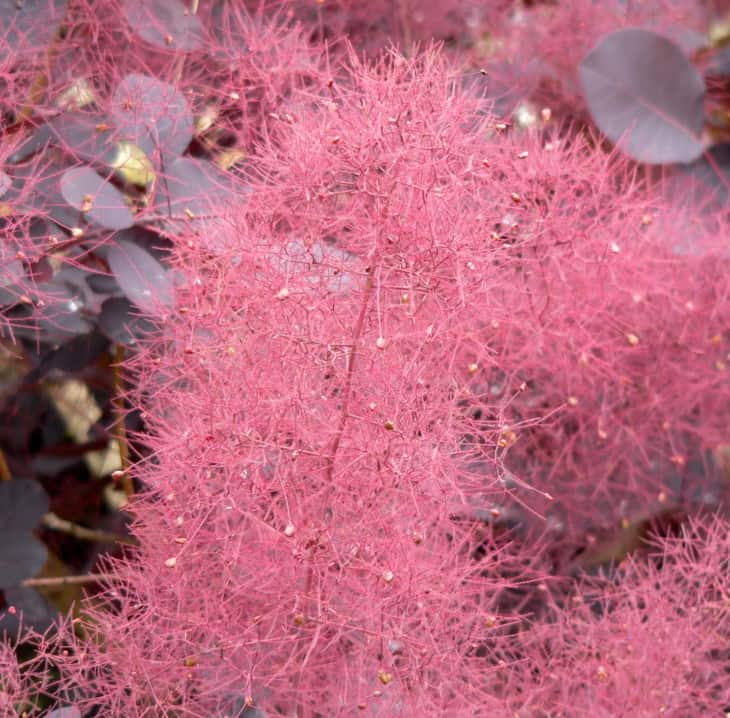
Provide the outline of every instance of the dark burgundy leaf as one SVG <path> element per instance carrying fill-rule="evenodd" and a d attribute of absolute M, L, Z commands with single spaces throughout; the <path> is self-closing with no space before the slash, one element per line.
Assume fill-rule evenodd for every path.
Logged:
<path fill-rule="evenodd" d="M 0 536 L 10 533 L 30 532 L 38 526 L 42 518 L 49 511 L 49 499 L 43 487 L 33 479 L 16 479 L 14 480 L 0 482 Z"/>
<path fill-rule="evenodd" d="M 31 627 L 36 631 L 41 633 L 49 629 L 58 613 L 49 603 L 35 588 L 19 586 L 4 589 L 5 601 L 17 609 L 17 613 L 13 614 L 7 613 L 0 618 L 0 633 L 5 631 L 11 635 L 16 636 L 20 634 L 21 623 L 20 619 L 22 614 L 22 625 Z"/>
<path fill-rule="evenodd" d="M 18 292 L 23 293 L 25 284 L 25 268 L 21 261 L 14 259 L 0 264 L 0 303 L 5 304 L 12 303 L 18 300 Z"/>
<path fill-rule="evenodd" d="M 8 158 L 10 163 L 19 163 L 24 161 L 33 155 L 48 144 L 55 142 L 55 136 L 48 124 L 43 124 L 31 132 L 18 146 L 13 153 L 10 154 Z"/>
<path fill-rule="evenodd" d="M 85 335 L 92 329 L 92 325 L 80 313 L 85 307 L 85 294 L 76 287 L 54 277 L 51 281 L 37 285 L 37 291 L 44 300 L 44 305 L 35 308 L 35 315 L 39 326 L 45 333 L 49 341 L 56 343 L 66 342 L 71 335 Z"/>
<path fill-rule="evenodd" d="M 103 114 L 71 111 L 60 114 L 34 130 L 9 157 L 10 162 L 15 163 L 22 162 L 49 144 L 59 147 L 79 159 L 109 163 L 114 151 L 112 144 L 115 133 Z"/>
<path fill-rule="evenodd" d="M 108 262 L 122 291 L 139 308 L 153 313 L 163 307 L 173 306 L 174 301 L 173 285 L 169 273 L 148 251 L 128 240 L 119 240 L 109 248 Z"/>
<path fill-rule="evenodd" d="M 62 148 L 80 159 L 107 163 L 112 152 L 111 144 L 115 133 L 103 114 L 97 113 L 89 113 L 73 111 L 64 113 L 52 119 L 48 123 L 49 128 Z"/>
<path fill-rule="evenodd" d="M 490 64 L 487 73 L 476 70 L 465 73 L 461 83 L 461 89 L 473 97 L 479 100 L 482 107 L 479 113 L 485 115 L 493 113 L 502 118 L 511 115 L 517 105 L 529 96 L 537 87 L 539 76 L 538 69 L 535 62 L 524 64 L 518 64 L 504 60 Z"/>
<path fill-rule="evenodd" d="M 703 151 L 701 136 L 704 121 L 703 106 L 705 86 L 699 73 L 686 57 L 679 46 L 665 37 L 642 29 L 630 28 L 609 34 L 585 57 L 580 67 L 580 75 L 589 109 L 599 129 L 614 143 L 621 143 L 622 149 L 635 160 L 653 164 L 695 161 Z"/>
<path fill-rule="evenodd" d="M 71 373 L 78 372 L 94 362 L 107 350 L 109 342 L 106 337 L 96 330 L 86 334 L 74 337 L 67 341 L 59 347 L 50 351 L 43 355 L 39 363 L 26 377 L 26 381 L 30 383 L 38 380 L 53 370 Z"/>
<path fill-rule="evenodd" d="M 128 346 L 133 346 L 141 339 L 155 332 L 156 328 L 155 324 L 147 318 L 139 315 L 139 311 L 127 298 L 110 298 L 103 303 L 99 321 L 99 326 L 106 336 L 113 341 Z"/>
<path fill-rule="evenodd" d="M 63 227 L 70 228 L 78 226 L 81 218 L 79 212 L 70 206 L 64 198 L 60 190 L 60 178 L 69 168 L 68 164 L 51 150 L 43 155 L 43 164 L 34 162 L 15 169 L 17 183 L 25 183 L 22 199 L 20 206 L 32 215 L 46 215 Z"/>
<path fill-rule="evenodd" d="M 222 205 L 244 194 L 246 190 L 243 186 L 237 187 L 232 177 L 223 173 L 211 163 L 204 160 L 184 157 L 175 161 L 161 180 L 157 196 L 156 212 L 165 217 L 164 225 L 167 230 L 173 232 L 181 232 L 190 227 L 202 230 L 207 247 L 214 251 L 222 243 L 220 209 Z"/>
<path fill-rule="evenodd" d="M 50 42 L 63 20 L 66 9 L 66 0 L 4 0 L 0 0 L 0 18 L 2 19 L 3 37 L 0 43 L 0 60 L 4 62 L 7 57 L 17 57 L 17 52 L 37 50 L 43 48 Z"/>
<path fill-rule="evenodd" d="M 693 201 L 696 207 L 701 207 L 707 211 L 717 211 L 727 207 L 729 197 L 730 177 L 730 143 L 721 143 L 713 146 L 701 159 L 681 169 L 677 176 L 678 191 L 675 198 L 684 202 Z"/>
<path fill-rule="evenodd" d="M 47 550 L 44 544 L 29 533 L 16 533 L 0 530 L 0 589 L 8 588 L 16 585 L 25 579 L 34 576 L 41 570 L 47 559 Z"/>
<path fill-rule="evenodd" d="M 157 150 L 164 166 L 171 164 L 188 146 L 193 136 L 194 125 L 192 113 L 186 99 L 175 87 L 155 78 L 137 74 L 130 74 L 123 79 L 116 88 L 112 101 L 111 111 L 116 123 L 120 136 L 134 143 L 154 161 L 158 161 Z"/>
<path fill-rule="evenodd" d="M 91 274 L 86 277 L 86 281 L 88 285 L 95 293 L 110 295 L 119 293 L 121 290 L 116 280 L 113 276 L 98 274 Z"/>
<path fill-rule="evenodd" d="M 83 213 L 86 217 L 105 229 L 118 230 L 128 228 L 134 225 L 135 219 L 133 214 L 127 205 L 123 195 L 113 186 L 93 170 L 87 167 L 79 167 L 68 170 L 64 173 L 60 181 L 61 192 L 66 202 L 77 210 Z"/>
<path fill-rule="evenodd" d="M 124 11 L 128 22 L 136 34 L 145 41 L 163 50 L 193 51 L 203 47 L 205 39 L 203 28 L 199 18 L 194 14 L 179 0 L 124 0 Z"/>

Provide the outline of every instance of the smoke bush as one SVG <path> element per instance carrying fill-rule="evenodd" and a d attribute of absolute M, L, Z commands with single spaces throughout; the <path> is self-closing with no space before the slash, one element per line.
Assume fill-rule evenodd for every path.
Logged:
<path fill-rule="evenodd" d="M 140 403 L 148 418 L 154 455 L 136 469 L 148 492 L 133 502 L 140 555 L 114 564 L 107 611 L 92 610 L 88 642 L 61 661 L 77 705 L 116 715 L 157 715 L 163 706 L 182 715 L 236 714 L 249 702 L 269 714 L 466 715 L 485 707 L 500 712 L 512 701 L 510 672 L 531 642 L 525 630 L 494 630 L 495 623 L 523 624 L 513 589 L 537 576 L 525 554 L 507 555 L 505 541 L 483 527 L 512 507 L 539 513 L 545 508 L 575 526 L 620 516 L 631 497 L 642 506 L 660 490 L 655 466 L 694 441 L 698 447 L 718 441 L 727 422 L 711 340 L 726 321 L 727 272 L 711 250 L 696 259 L 696 275 L 646 219 L 651 199 L 615 160 L 587 152 L 585 145 L 501 137 L 478 95 L 461 92 L 439 55 L 428 53 L 410 61 L 395 54 L 371 67 L 352 58 L 348 74 L 299 95 L 270 123 L 247 205 L 230 209 L 213 258 L 194 234 L 175 244 L 175 262 L 188 281 L 179 290 L 179 313 L 161 343 L 152 344 L 135 359 Z"/>
<path fill-rule="evenodd" d="M 596 151 L 596 137 L 566 132 L 508 133 L 493 115 L 479 74 L 465 80 L 436 49 L 406 57 L 393 51 L 367 62 L 350 50 L 343 67 L 315 56 L 283 8 L 273 21 L 265 13 L 232 15 L 210 69 L 191 56 L 184 86 L 207 83 L 229 100 L 250 94 L 251 127 L 230 126 L 251 152 L 246 197 L 222 206 L 215 225 L 190 222 L 170 235 L 176 299 L 159 338 L 147 341 L 125 364 L 136 382 L 126 397 L 147 421 L 141 439 L 152 452 L 132 469 L 143 489 L 130 503 L 138 549 L 105 562 L 105 589 L 53 635 L 35 638 L 37 657 L 20 666 L 3 645 L 0 707 L 21 711 L 35 694 L 90 716 L 400 716 L 705 714 L 727 709 L 728 679 L 720 664 L 727 639 L 727 526 L 724 520 L 696 522 L 682 538 L 665 538 L 648 568 L 634 561 L 592 583 L 573 583 L 566 568 L 586 536 L 676 504 L 722 507 L 727 485 L 710 454 L 727 441 L 730 286 L 725 238 L 699 226 L 689 238 L 679 216 L 626 160 Z M 363 19 L 358 2 L 317 9 L 318 18 Z M 125 36 L 109 35 L 125 62 L 119 76 L 136 70 Z M 175 85 L 178 67 L 160 56 L 148 68 Z"/>

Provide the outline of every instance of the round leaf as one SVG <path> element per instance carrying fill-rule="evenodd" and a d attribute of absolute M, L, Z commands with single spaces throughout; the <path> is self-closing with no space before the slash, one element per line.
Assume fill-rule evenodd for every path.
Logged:
<path fill-rule="evenodd" d="M 19 51 L 31 50 L 46 46 L 52 39 L 64 17 L 66 9 L 66 0 L 24 0 L 20 2 L 16 0 L 0 0 L 0 16 L 3 22 L 3 41 L 0 45 L 0 60 L 5 61 L 6 58 L 17 58 Z"/>
<path fill-rule="evenodd" d="M 43 163 L 30 163 L 25 166 L 16 168 L 16 179 L 21 182 L 25 182 L 28 190 L 23 199 L 21 206 L 31 214 L 40 215 L 52 219 L 63 227 L 69 228 L 77 226 L 79 222 L 79 212 L 70 206 L 61 193 L 59 178 L 70 168 L 59 156 L 46 151 L 43 157 Z"/>
<path fill-rule="evenodd" d="M 148 318 L 139 315 L 133 304 L 128 299 L 115 297 L 104 301 L 99 319 L 99 326 L 106 336 L 114 342 L 128 346 L 134 346 L 139 339 L 154 332 L 156 327 Z"/>
<path fill-rule="evenodd" d="M 49 508 L 49 500 L 42 486 L 36 481 L 29 479 L 0 481 L 0 538 L 6 534 L 15 533 L 29 532 L 36 528 Z"/>
<path fill-rule="evenodd" d="M 73 337 L 57 347 L 51 349 L 43 354 L 37 366 L 29 372 L 26 378 L 27 381 L 37 381 L 52 371 L 58 371 L 70 373 L 78 372 L 91 365 L 108 349 L 108 340 L 99 332 L 95 330 L 82 335 Z"/>
<path fill-rule="evenodd" d="M 36 631 L 41 633 L 51 628 L 54 620 L 58 615 L 58 611 L 54 609 L 46 599 L 34 588 L 18 585 L 4 590 L 5 600 L 8 605 L 13 605 L 18 609 L 16 614 L 6 614 L 0 618 L 0 633 L 7 631 L 11 635 L 17 636 L 22 633 L 21 626 L 30 626 Z"/>
<path fill-rule="evenodd" d="M 580 76 L 589 109 L 599 129 L 614 143 L 622 142 L 621 147 L 632 159 L 651 164 L 695 161 L 702 153 L 703 104 L 705 87 L 701 75 L 687 59 L 679 46 L 663 36 L 642 29 L 630 28 L 609 34 L 585 57 L 580 66 Z"/>
<path fill-rule="evenodd" d="M 136 34 L 145 41 L 159 48 L 167 50 L 192 51 L 202 48 L 204 42 L 204 34 L 202 25 L 197 15 L 191 13 L 180 0 L 124 0 L 124 10 L 127 21 Z"/>
<path fill-rule="evenodd" d="M 0 589 L 8 588 L 16 585 L 25 579 L 34 576 L 41 570 L 47 559 L 47 550 L 44 544 L 29 533 L 8 533 L 4 531 L 0 534 Z"/>
<path fill-rule="evenodd" d="M 114 277 L 107 275 L 95 274 L 91 274 L 86 277 L 86 281 L 91 290 L 98 294 L 107 295 L 119 294 L 120 289 Z"/>
<path fill-rule="evenodd" d="M 60 182 L 61 193 L 68 204 L 83 213 L 97 224 L 107 229 L 118 230 L 128 228 L 134 225 L 135 219 L 133 214 L 126 204 L 122 194 L 93 170 L 87 167 L 77 167 L 64 172 Z"/>
<path fill-rule="evenodd" d="M 201 231 L 203 240 L 212 252 L 223 248 L 225 232 L 221 232 L 222 227 L 220 208 L 222 202 L 229 202 L 246 191 L 245 187 L 235 188 L 231 177 L 218 170 L 212 163 L 198 159 L 183 157 L 176 160 L 169 168 L 162 179 L 157 197 L 156 212 L 165 216 L 164 225 L 169 232 L 184 232 L 186 228 L 193 227 Z"/>
<path fill-rule="evenodd" d="M 110 151 L 109 146 L 114 134 L 104 116 L 98 113 L 90 113 L 75 111 L 69 111 L 59 115 L 48 122 L 48 127 L 53 133 L 64 150 L 71 152 L 80 159 L 91 161 L 104 160 Z"/>
<path fill-rule="evenodd" d="M 38 322 L 38 326 L 48 333 L 49 341 L 52 336 L 54 343 L 61 343 L 67 340 L 70 336 L 87 334 L 93 327 L 82 314 L 85 304 L 85 297 L 83 292 L 78 288 L 54 276 L 50 281 L 37 284 L 35 288 L 39 296 L 44 298 L 45 304 L 34 308 L 34 315 Z"/>
<path fill-rule="evenodd" d="M 157 149 L 165 166 L 171 164 L 188 146 L 193 136 L 194 126 L 192 113 L 186 99 L 175 87 L 155 78 L 138 74 L 130 74 L 125 77 L 116 88 L 112 101 L 111 111 L 121 136 L 138 146 L 149 158 L 157 159 Z"/>
<path fill-rule="evenodd" d="M 174 302 L 174 293 L 172 281 L 167 271 L 149 252 L 132 242 L 125 240 L 119 240 L 109 248 L 107 260 L 114 275 L 124 294 L 138 307 L 146 311 L 153 312 L 163 306 L 172 306 Z"/>

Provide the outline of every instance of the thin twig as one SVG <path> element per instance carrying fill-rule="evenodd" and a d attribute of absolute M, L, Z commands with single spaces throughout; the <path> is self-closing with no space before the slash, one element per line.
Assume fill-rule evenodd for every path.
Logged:
<path fill-rule="evenodd" d="M 113 433 L 119 445 L 121 468 L 121 486 L 126 496 L 131 496 L 134 492 L 134 487 L 132 479 L 127 472 L 129 461 L 129 451 L 125 425 L 124 401 L 121 395 L 122 387 L 122 365 L 124 358 L 124 345 L 116 344 L 113 368 L 113 393 L 112 405 L 114 420 L 114 428 Z"/>
<path fill-rule="evenodd" d="M 115 576 L 106 572 L 101 574 L 72 575 L 57 577 L 33 578 L 22 581 L 20 585 L 24 587 L 58 587 L 70 585 L 79 585 L 112 580 Z"/>
<path fill-rule="evenodd" d="M 81 540 L 95 541 L 113 543 L 119 543 L 128 545 L 139 546 L 139 542 L 136 538 L 88 528 L 77 524 L 62 518 L 49 511 L 43 518 L 42 522 L 45 527 L 49 529 L 69 534 Z"/>

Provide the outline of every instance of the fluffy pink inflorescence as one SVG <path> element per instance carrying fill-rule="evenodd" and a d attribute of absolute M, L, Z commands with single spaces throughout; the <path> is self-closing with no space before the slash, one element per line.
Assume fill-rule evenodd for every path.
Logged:
<path fill-rule="evenodd" d="M 61 663 L 76 702 L 114 716 L 155 716 L 164 708 L 186 715 L 238 715 L 249 702 L 269 715 L 473 715 L 480 710 L 505 715 L 535 705 L 572 715 L 562 675 L 586 706 L 604 705 L 582 688 L 590 648 L 605 629 L 579 606 L 565 613 L 545 583 L 525 594 L 547 571 L 540 544 L 528 543 L 529 528 L 573 533 L 616 522 L 659 501 L 709 491 L 708 477 L 688 473 L 674 486 L 664 468 L 721 443 L 727 429 L 726 376 L 719 366 L 728 342 L 728 268 L 710 237 L 695 256 L 679 256 L 658 218 L 667 213 L 614 159 L 589 152 L 583 144 L 503 134 L 482 104 L 434 52 L 409 60 L 395 54 L 371 67 L 351 58 L 348 72 L 295 94 L 270 123 L 254 162 L 249 202 L 228 212 L 214 242 L 191 234 L 176 243 L 175 262 L 185 279 L 164 340 L 147 347 L 133 364 L 140 384 L 134 401 L 146 412 L 154 455 L 136 468 L 149 492 L 133 501 L 140 556 L 116 563 L 107 599 L 114 612 L 92 609 L 88 640 Z M 517 521 L 519 539 L 509 550 L 498 526 L 505 516 Z M 640 636 L 650 635 L 628 602 L 617 611 Z M 622 700 L 625 679 L 600 687 L 600 701 Z M 525 660 L 557 666 L 555 675 L 520 671 Z M 530 632 L 525 616 L 550 618 L 550 607 L 559 612 L 543 629 Z M 661 629 L 685 624 L 660 602 Z M 649 577 L 628 590 L 654 601 Z"/>
<path fill-rule="evenodd" d="M 475 267 L 493 261 L 494 249 L 477 229 L 485 223 L 472 212 L 482 172 L 467 156 L 488 128 L 474 99 L 456 94 L 440 59 L 431 54 L 411 63 L 398 57 L 376 69 L 354 65 L 343 107 L 342 154 L 363 166 L 362 184 L 324 187 L 328 200 L 340 196 L 357 204 L 331 216 L 331 228 L 296 222 L 293 211 L 273 204 L 266 183 L 249 207 L 231 209 L 228 234 L 217 241 L 218 257 L 204 256 L 198 237 L 179 244 L 177 258 L 188 285 L 180 291 L 181 314 L 164 343 L 139 357 L 140 385 L 150 425 L 155 459 L 137 469 L 151 493 L 136 503 L 140 560 L 118 565 L 120 614 L 93 614 L 105 649 L 87 648 L 78 682 L 113 715 L 152 715 L 164 704 L 202 715 L 223 715 L 248 697 L 271 713 L 404 715 L 462 713 L 477 705 L 500 705 L 490 686 L 502 649 L 498 640 L 486 659 L 474 650 L 490 631 L 485 621 L 520 575 L 500 576 L 498 547 L 488 545 L 480 562 L 471 556 L 480 541 L 473 522 L 454 523 L 454 512 L 480 509 L 492 494 L 501 495 L 493 427 L 478 428 L 463 406 L 485 319 L 475 310 L 487 288 Z M 306 138 L 319 149 L 336 146 L 329 118 L 338 115 L 326 83 L 314 103 L 311 89 L 289 128 L 304 140 L 305 128 L 321 121 L 321 131 Z M 271 128 L 272 154 L 288 139 L 277 126 Z M 286 174 L 308 171 L 294 152 Z M 404 204 L 410 204 L 415 225 L 404 233 Z M 334 177 L 347 184 L 354 176 L 336 167 Z M 407 112 L 409 103 L 425 108 L 422 118 Z M 367 113 L 373 123 L 368 133 L 359 136 Z M 326 169 L 320 163 L 311 166 L 313 178 Z"/>
<path fill-rule="evenodd" d="M 132 501 L 139 554 L 113 563 L 104 607 L 87 605 L 83 641 L 69 624 L 21 671 L 4 645 L 0 710 L 10 710 L 34 690 L 106 716 L 239 716 L 252 704 L 270 716 L 615 715 L 700 715 L 727 708 L 728 684 L 715 659 L 727 634 L 727 527 L 722 521 L 663 546 L 662 568 L 632 569 L 598 615 L 588 587 L 567 604 L 547 578 L 550 541 L 580 543 L 587 531 L 610 528 L 676 503 L 720 504 L 726 486 L 709 454 L 728 439 L 730 416 L 727 385 L 730 309 L 726 238 L 698 229 L 689 239 L 673 213 L 616 159 L 594 151 L 593 141 L 511 132 L 496 123 L 475 82 L 467 82 L 434 51 L 408 59 L 394 53 L 370 66 L 353 57 L 328 80 L 302 29 L 288 24 L 291 8 L 278 3 L 273 18 L 230 4 L 213 62 L 186 58 L 186 71 L 163 54 L 141 63 L 132 32 L 110 32 L 93 16 L 75 31 L 97 39 L 77 63 L 78 47 L 65 46 L 49 96 L 72 84 L 76 73 L 98 80 L 104 102 L 123 74 L 147 70 L 184 89 L 198 116 L 204 112 L 195 86 L 219 100 L 220 124 L 251 152 L 249 199 L 225 210 L 214 234 L 175 236 L 175 261 L 181 276 L 177 316 L 166 323 L 166 335 L 129 363 L 140 382 L 133 401 L 146 415 L 153 454 L 135 469 L 148 491 Z M 351 31 L 358 48 L 457 34 L 476 20 L 473 3 L 403 2 L 395 15 L 388 3 L 342 2 L 312 5 L 306 18 L 317 40 Z M 583 32 L 571 68 L 592 37 L 621 24 L 613 7 L 594 14 L 594 28 L 588 35 L 564 8 L 546 9 L 544 57 L 564 58 L 567 29 Z M 226 107 L 245 102 L 247 123 L 226 125 Z M 61 670 L 60 685 L 49 686 L 45 655 Z"/>
<path fill-rule="evenodd" d="M 709 517 L 688 522 L 679 535 L 652 541 L 650 563 L 632 559 L 624 563 L 617 580 L 579 586 L 566 609 L 555 610 L 554 621 L 547 621 L 534 632 L 542 635 L 529 650 L 530 658 L 522 667 L 525 682 L 515 683 L 521 696 L 530 696 L 527 702 L 520 700 L 521 715 L 595 716 L 599 718 L 665 716 L 669 717 L 724 715 L 730 702 L 730 678 L 727 673 L 730 620 L 728 609 L 728 560 L 730 556 L 729 527 L 726 519 Z"/>

